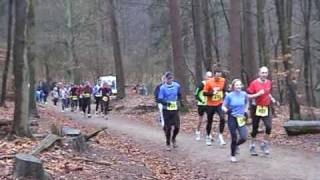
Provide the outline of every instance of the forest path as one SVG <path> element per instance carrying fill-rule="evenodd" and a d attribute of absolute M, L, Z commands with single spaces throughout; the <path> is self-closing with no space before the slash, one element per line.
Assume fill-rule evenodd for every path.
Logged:
<path fill-rule="evenodd" d="M 256 157 L 250 156 L 248 149 L 249 143 L 240 146 L 240 155 L 237 157 L 239 161 L 236 163 L 229 162 L 230 148 L 229 150 L 230 142 L 228 141 L 226 146 L 222 147 L 215 143 L 211 146 L 206 146 L 204 140 L 196 141 L 193 135 L 180 132 L 177 138 L 177 143 L 179 147 L 169 152 L 165 151 L 165 140 L 163 130 L 159 127 L 155 127 L 139 122 L 127 118 L 115 113 L 108 115 L 108 120 L 95 115 L 91 118 L 87 118 L 79 113 L 64 112 L 63 116 L 79 122 L 85 125 L 97 127 L 108 127 L 108 131 L 112 132 L 116 136 L 126 136 L 133 139 L 137 143 L 150 152 L 160 153 L 165 158 L 169 158 L 176 162 L 182 161 L 189 162 L 192 169 L 203 172 L 207 174 L 207 179 L 215 179 L 220 176 L 223 179 L 292 179 L 315 180 L 320 178 L 320 154 L 299 151 L 290 149 L 286 147 L 272 146 L 271 155 L 267 156 L 260 154 Z M 58 112 L 58 109 L 50 107 L 49 109 Z"/>

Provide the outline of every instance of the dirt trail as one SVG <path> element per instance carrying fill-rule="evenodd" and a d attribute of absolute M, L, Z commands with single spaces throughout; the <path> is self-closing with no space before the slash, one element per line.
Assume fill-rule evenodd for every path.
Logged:
<path fill-rule="evenodd" d="M 251 157 L 248 151 L 249 144 L 242 145 L 240 148 L 240 156 L 238 156 L 239 162 L 234 164 L 229 162 L 229 153 L 230 155 L 229 143 L 224 148 L 216 144 L 212 146 L 206 146 L 204 141 L 195 141 L 193 136 L 182 132 L 179 134 L 177 140 L 179 147 L 170 152 L 164 152 L 164 137 L 163 132 L 160 127 L 153 127 L 128 119 L 116 114 L 109 115 L 108 120 L 95 116 L 90 119 L 84 117 L 78 113 L 65 112 L 64 116 L 88 125 L 100 127 L 105 126 L 116 135 L 129 137 L 133 139 L 151 152 L 161 153 L 165 158 L 169 158 L 175 161 L 183 161 L 190 162 L 190 166 L 197 171 L 204 171 L 207 175 L 207 179 L 215 179 L 220 176 L 223 179 L 302 179 L 313 180 L 320 179 L 320 154 L 314 153 L 308 153 L 294 150 L 284 147 L 272 147 L 271 155 L 267 156 L 261 155 L 257 157 Z"/>

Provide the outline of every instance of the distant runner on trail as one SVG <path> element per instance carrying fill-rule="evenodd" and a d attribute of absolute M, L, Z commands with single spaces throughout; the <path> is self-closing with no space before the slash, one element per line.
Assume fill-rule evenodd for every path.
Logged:
<path fill-rule="evenodd" d="M 105 117 L 106 119 L 107 117 L 107 115 L 109 107 L 110 100 L 110 96 L 112 93 L 111 89 L 107 83 L 105 82 L 104 82 L 102 87 L 100 88 L 98 93 L 101 94 L 101 112 Z"/>
<path fill-rule="evenodd" d="M 208 96 L 207 101 L 207 124 L 206 131 L 207 129 L 206 143 L 208 146 L 212 145 L 212 139 L 211 132 L 214 114 L 216 113 L 218 114 L 220 119 L 219 128 L 219 132 L 218 136 L 220 144 L 220 145 L 224 145 L 226 144 L 223 138 L 223 133 L 225 126 L 225 122 L 224 113 L 221 108 L 223 101 L 224 96 L 226 91 L 227 91 L 226 81 L 222 76 L 222 71 L 218 69 L 214 71 L 214 77 L 207 80 L 203 89 L 204 95 Z"/>
<path fill-rule="evenodd" d="M 157 85 L 154 91 L 154 96 L 156 104 L 157 103 L 159 111 L 159 122 L 162 127 L 164 127 L 163 111 L 163 106 L 158 100 L 158 96 L 160 91 L 160 87 L 164 84 L 165 84 L 166 80 L 166 78 L 167 77 L 163 76 L 161 78 L 161 83 Z"/>
<path fill-rule="evenodd" d="M 71 112 L 72 112 L 76 111 L 78 104 L 78 92 L 77 94 L 78 90 L 78 86 L 73 84 L 72 83 L 70 92 L 71 106 Z"/>
<path fill-rule="evenodd" d="M 181 98 L 180 85 L 176 82 L 173 81 L 174 77 L 173 73 L 169 72 L 168 71 L 165 75 L 166 79 L 166 83 L 161 86 L 160 89 L 158 97 L 158 102 L 160 102 L 163 106 L 164 127 L 166 139 L 167 151 L 171 151 L 171 147 L 170 145 L 172 142 L 173 148 L 177 148 L 176 141 L 176 136 L 178 135 L 180 127 L 180 119 L 178 109 L 178 101 L 182 99 Z M 172 126 L 174 127 L 172 137 L 171 134 Z"/>
<path fill-rule="evenodd" d="M 100 82 L 96 82 L 98 83 L 93 87 L 93 95 L 95 99 L 96 108 L 95 109 L 95 114 L 98 114 L 99 112 L 99 105 L 101 105 L 102 95 L 100 90 L 101 86 L 100 88 Z M 102 110 L 101 112 L 103 112 Z"/>
<path fill-rule="evenodd" d="M 77 89 L 78 99 L 79 99 L 78 101 L 79 111 L 83 113 L 83 103 L 84 105 L 83 100 L 84 87 L 84 83 L 82 82 Z"/>
<path fill-rule="evenodd" d="M 244 91 L 242 91 L 242 84 L 241 80 L 235 78 L 232 82 L 232 92 L 228 93 L 225 98 L 224 101 L 222 108 L 224 112 L 228 113 L 228 126 L 231 136 L 231 162 L 237 162 L 236 156 L 236 150 L 238 154 L 239 152 L 239 145 L 243 144 L 246 140 L 248 135 L 248 131 L 246 125 L 247 114 L 249 105 L 249 101 L 247 93 Z M 237 131 L 239 132 L 240 138 L 237 138 Z"/>
<path fill-rule="evenodd" d="M 87 111 L 87 115 L 89 119 L 91 116 L 91 102 L 92 88 L 89 82 L 87 80 L 85 87 L 84 85 L 83 94 L 83 104 L 82 108 L 84 115 L 86 115 L 86 111 Z"/>
<path fill-rule="evenodd" d="M 212 73 L 213 72 L 209 71 L 205 73 L 204 79 L 198 86 L 195 93 L 195 97 L 197 101 L 197 103 L 199 119 L 197 127 L 195 134 L 196 134 L 196 139 L 198 142 L 201 138 L 201 134 L 200 130 L 204 115 L 206 111 L 207 105 L 207 96 L 204 96 L 203 91 L 204 86 L 206 82 L 209 78 L 212 78 Z"/>
<path fill-rule="evenodd" d="M 60 86 L 59 93 L 59 97 L 61 101 L 62 112 L 64 112 L 66 110 L 67 104 L 67 90 L 65 86 L 63 86 L 65 85 L 61 83 Z"/>
<path fill-rule="evenodd" d="M 271 94 L 272 86 L 272 81 L 267 79 L 268 75 L 268 67 L 261 67 L 259 71 L 259 77 L 251 82 L 247 90 L 248 93 L 253 100 L 252 104 L 250 108 L 252 120 L 252 131 L 251 135 L 252 137 L 252 141 L 250 147 L 250 152 L 252 156 L 257 156 L 256 147 L 255 149 L 256 138 L 258 131 L 259 123 L 261 119 L 264 123 L 266 130 L 264 139 L 261 144 L 261 149 L 267 156 L 269 153 L 270 139 L 272 124 L 272 120 L 270 112 L 271 101 L 276 102 L 274 98 L 273 98 Z"/>

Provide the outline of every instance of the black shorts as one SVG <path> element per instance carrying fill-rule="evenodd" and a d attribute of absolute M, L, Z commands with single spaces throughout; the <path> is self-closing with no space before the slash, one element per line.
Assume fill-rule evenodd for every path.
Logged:
<path fill-rule="evenodd" d="M 206 111 L 207 106 L 203 105 L 198 105 L 198 114 L 199 116 L 203 116 Z"/>
<path fill-rule="evenodd" d="M 179 112 L 175 110 L 176 111 L 173 111 L 163 110 L 164 125 L 165 127 L 174 126 L 177 128 L 181 127 L 180 126 L 180 121 Z"/>

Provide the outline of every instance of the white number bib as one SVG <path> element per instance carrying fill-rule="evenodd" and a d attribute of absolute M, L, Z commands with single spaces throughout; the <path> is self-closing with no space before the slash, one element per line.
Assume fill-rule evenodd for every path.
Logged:
<path fill-rule="evenodd" d="M 238 126 L 241 127 L 245 125 L 246 125 L 246 118 L 242 116 L 243 117 L 238 117 L 236 118 Z"/>
<path fill-rule="evenodd" d="M 176 110 L 178 109 L 177 102 L 175 101 L 171 101 L 173 102 L 168 102 L 171 103 L 167 106 L 167 110 L 171 111 Z"/>
<path fill-rule="evenodd" d="M 257 106 L 255 114 L 257 116 L 265 117 L 268 116 L 268 112 L 269 114 L 268 110 L 268 106 Z"/>

